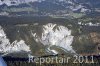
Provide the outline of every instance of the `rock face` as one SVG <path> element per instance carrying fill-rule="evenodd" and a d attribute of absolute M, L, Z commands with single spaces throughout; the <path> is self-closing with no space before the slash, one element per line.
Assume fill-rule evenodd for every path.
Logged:
<path fill-rule="evenodd" d="M 98 45 L 100 40 L 99 41 L 99 37 L 100 35 L 96 33 L 94 33 L 80 34 L 79 36 L 78 32 L 76 36 L 76 30 L 74 33 L 74 29 L 72 28 L 76 28 L 72 25 L 72 27 L 71 28 L 66 25 L 66 26 L 62 24 L 56 23 L 35 23 L 31 24 L 24 24 L 10 25 L 4 26 L 2 27 L 4 28 L 0 27 L 0 54 L 8 55 L 8 56 L 13 54 L 13 56 L 14 56 L 18 55 L 16 53 L 22 54 L 21 56 L 23 56 L 23 53 L 24 51 L 26 55 L 29 54 L 30 51 L 31 55 L 36 56 L 52 55 L 65 53 L 68 54 L 80 54 L 89 55 L 91 54 L 92 56 L 93 52 L 95 54 L 98 54 L 94 52 L 98 52 L 98 49 L 100 49 L 100 45 Z M 75 35 L 73 34 L 75 33 Z"/>
<path fill-rule="evenodd" d="M 27 54 L 29 54 L 29 52 L 31 53 L 32 51 L 32 55 L 34 55 L 35 56 L 38 52 L 43 50 L 44 54 L 46 53 L 47 54 L 58 54 L 59 52 L 60 51 L 56 50 L 56 48 L 60 48 L 59 49 L 68 53 L 75 53 L 75 52 L 72 47 L 71 45 L 73 41 L 74 36 L 71 35 L 71 30 L 70 30 L 66 27 L 65 26 L 51 23 L 47 23 L 49 24 L 40 25 L 36 24 L 38 25 L 32 25 L 30 26 L 34 26 L 27 30 L 29 31 L 27 31 L 25 28 L 30 27 L 29 25 L 27 26 L 20 25 L 20 26 L 16 26 L 14 29 L 15 33 L 14 31 L 13 34 L 14 34 L 16 35 L 12 35 L 10 36 L 13 37 L 13 40 L 11 40 L 12 38 L 9 38 L 7 31 L 6 32 L 6 33 L 4 31 L 2 27 L 0 25 L 0 53 L 2 53 L 4 55 L 9 55 L 15 53 L 20 53 L 20 54 L 24 52 Z M 20 27 L 20 31 L 19 29 L 16 29 L 16 27 L 18 28 Z M 14 30 L 9 29 L 8 31 L 9 33 L 9 30 L 12 31 Z M 22 29 L 24 28 L 24 32 L 25 31 L 24 33 Z M 11 31 L 9 35 L 12 34 L 12 33 Z M 53 48 L 51 47 L 55 46 L 55 48 Z M 23 32 L 23 36 L 21 33 Z M 19 33 L 20 35 L 18 38 Z M 35 28 L 36 26 L 36 30 Z M 7 33 L 7 35 L 5 34 Z M 27 32 L 27 36 L 26 34 Z M 12 36 L 16 36 L 14 37 Z M 40 29 L 37 29 L 38 28 Z M 31 46 L 28 46 L 29 45 Z M 43 48 L 44 47 L 46 48 Z"/>
<path fill-rule="evenodd" d="M 99 56 L 100 52 L 100 34 L 99 34 L 95 32 L 91 33 L 90 34 L 91 40 L 92 40 L 95 45 L 96 43 L 96 52 Z"/>
<path fill-rule="evenodd" d="M 32 33 L 32 34 L 36 41 L 41 43 L 46 46 L 47 45 L 48 47 L 49 45 L 48 50 L 56 54 L 58 52 L 54 50 L 50 50 L 50 47 L 55 46 L 61 47 L 61 48 L 67 52 L 67 51 L 73 53 L 75 53 L 75 51 L 73 50 L 71 45 L 73 41 L 73 37 L 75 37 L 71 35 L 71 30 L 70 30 L 66 27 L 60 25 L 49 23 L 45 25 L 44 24 L 41 28 L 43 29 L 41 29 L 42 31 L 40 36 L 38 33 Z"/>
<path fill-rule="evenodd" d="M 13 43 L 10 43 L 9 39 L 7 38 L 5 33 L 2 27 L 0 25 L 0 53 L 8 54 L 11 53 L 25 51 L 26 52 L 30 52 L 30 49 L 28 45 L 26 45 L 24 40 L 17 41 L 16 39 Z"/>

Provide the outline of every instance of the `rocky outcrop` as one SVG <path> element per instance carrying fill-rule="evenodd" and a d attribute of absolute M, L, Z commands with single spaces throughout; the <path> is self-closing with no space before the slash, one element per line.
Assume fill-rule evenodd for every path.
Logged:
<path fill-rule="evenodd" d="M 4 55 L 16 52 L 22 52 L 20 51 L 30 52 L 30 47 L 27 45 L 26 45 L 24 40 L 17 41 L 16 39 L 13 43 L 10 43 L 10 41 L 7 37 L 2 27 L 0 25 L 0 53 L 3 53 Z"/>
<path fill-rule="evenodd" d="M 60 25 L 49 23 L 45 25 L 44 25 L 40 28 L 43 28 L 40 30 L 42 30 L 40 35 L 36 32 L 32 33 L 33 36 L 36 41 L 41 43 L 46 46 L 50 46 L 47 48 L 47 50 L 56 54 L 58 52 L 54 50 L 52 50 L 49 48 L 52 46 L 56 46 L 60 47 L 67 52 L 67 51 L 73 53 L 75 53 L 75 51 L 73 50 L 71 45 L 73 41 L 73 37 L 75 37 L 71 35 L 71 29 L 70 31 L 67 27 Z"/>
<path fill-rule="evenodd" d="M 100 54 L 100 34 L 95 32 L 91 33 L 90 34 L 91 40 L 92 40 L 95 45 L 96 43 L 96 53 L 99 54 Z"/>

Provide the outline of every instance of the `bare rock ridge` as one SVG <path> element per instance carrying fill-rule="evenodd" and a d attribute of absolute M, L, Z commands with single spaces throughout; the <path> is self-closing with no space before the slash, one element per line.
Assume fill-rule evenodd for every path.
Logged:
<path fill-rule="evenodd" d="M 16 39 L 13 43 L 10 43 L 10 42 L 5 33 L 2 27 L 0 25 L 0 53 L 3 53 L 5 55 L 11 53 L 25 51 L 26 52 L 30 52 L 30 49 L 28 45 L 26 45 L 24 40 L 17 41 Z"/>

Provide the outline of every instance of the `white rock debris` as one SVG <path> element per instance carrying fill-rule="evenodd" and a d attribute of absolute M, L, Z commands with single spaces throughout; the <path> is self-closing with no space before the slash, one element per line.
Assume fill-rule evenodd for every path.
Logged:
<path fill-rule="evenodd" d="M 58 46 L 62 48 L 67 51 L 72 52 L 70 53 L 75 53 L 75 51 L 73 50 L 71 45 L 73 41 L 73 37 L 75 37 L 71 35 L 71 29 L 70 31 L 67 27 L 60 25 L 49 23 L 45 25 L 43 25 L 42 29 L 43 27 L 43 31 L 41 32 L 42 34 L 42 36 L 40 36 L 36 33 L 32 33 L 33 37 L 35 38 L 37 42 L 40 42 L 44 45 L 55 46 L 53 45 Z M 58 53 L 57 52 L 53 50 L 54 53 Z M 52 51 L 52 50 L 51 49 L 51 51 Z"/>
<path fill-rule="evenodd" d="M 92 22 L 86 23 L 78 22 L 78 25 L 90 26 L 100 26 L 100 23 L 95 23 L 93 24 Z"/>
<path fill-rule="evenodd" d="M 5 33 L 2 27 L 0 25 L 0 53 L 6 53 L 7 54 L 15 52 L 22 52 L 20 51 L 30 52 L 30 47 L 27 45 L 26 45 L 24 40 L 20 40 L 19 43 L 16 39 L 13 43 L 10 43 L 10 40 L 7 38 Z"/>

